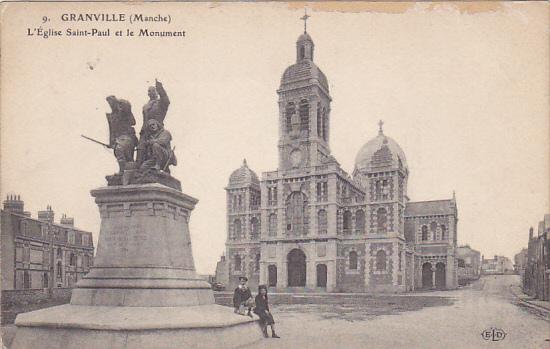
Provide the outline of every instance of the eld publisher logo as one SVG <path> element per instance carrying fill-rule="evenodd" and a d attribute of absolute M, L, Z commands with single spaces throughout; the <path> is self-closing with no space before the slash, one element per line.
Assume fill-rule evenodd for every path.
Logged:
<path fill-rule="evenodd" d="M 493 328 L 492 328 L 484 330 L 481 334 L 482 338 L 485 340 L 496 341 L 500 341 L 505 339 L 506 335 L 505 331 L 501 329 Z"/>

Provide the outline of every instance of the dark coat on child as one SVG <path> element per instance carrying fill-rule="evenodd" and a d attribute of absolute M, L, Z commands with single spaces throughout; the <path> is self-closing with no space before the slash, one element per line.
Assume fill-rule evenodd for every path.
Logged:
<path fill-rule="evenodd" d="M 273 318 L 269 310 L 268 298 L 266 294 L 266 296 L 261 296 L 263 295 L 259 294 L 255 297 L 255 304 L 254 313 L 255 313 L 260 317 L 260 321 L 264 324 L 266 325 L 270 325 L 275 323 Z"/>
<path fill-rule="evenodd" d="M 235 308 L 239 308 L 242 303 L 247 301 L 248 299 L 252 298 L 252 294 L 249 288 L 247 287 L 237 287 L 234 292 L 233 303 L 233 304 Z"/>

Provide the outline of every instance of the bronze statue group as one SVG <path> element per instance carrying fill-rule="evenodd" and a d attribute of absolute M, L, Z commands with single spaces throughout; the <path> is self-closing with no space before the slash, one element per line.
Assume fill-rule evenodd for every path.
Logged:
<path fill-rule="evenodd" d="M 170 132 L 164 128 L 164 121 L 170 102 L 166 93 L 161 83 L 155 79 L 155 85 L 148 88 L 149 101 L 143 106 L 143 122 L 138 141 L 134 128 L 136 122 L 131 109 L 131 105 L 127 100 L 118 99 L 114 96 L 108 96 L 106 99 L 112 110 L 107 116 L 110 137 L 108 147 L 113 150 L 119 166 L 119 175 L 123 175 L 125 170 L 129 169 L 136 170 L 148 170 L 169 172 L 168 166 L 178 164 L 170 143 L 172 139 Z M 134 152 L 137 147 L 137 155 L 134 162 Z"/>
<path fill-rule="evenodd" d="M 252 317 L 252 311 L 260 317 L 260 324 L 264 337 L 268 337 L 267 327 L 271 326 L 272 338 L 280 338 L 275 331 L 275 322 L 269 308 L 269 305 L 266 285 L 258 285 L 258 293 L 254 299 L 250 290 L 247 284 L 248 279 L 245 277 L 239 277 L 239 286 L 234 290 L 233 303 L 235 313 Z"/>

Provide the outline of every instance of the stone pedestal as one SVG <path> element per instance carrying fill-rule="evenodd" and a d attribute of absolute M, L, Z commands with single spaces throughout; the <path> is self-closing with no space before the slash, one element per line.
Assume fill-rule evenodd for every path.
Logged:
<path fill-rule="evenodd" d="M 249 344 L 261 339 L 261 334 L 255 321 L 250 318 L 234 314 L 231 308 L 215 305 L 209 283 L 196 277 L 188 225 L 190 214 L 198 200 L 175 189 L 156 183 L 142 184 L 104 187 L 92 191 L 101 215 L 101 227 L 94 265 L 86 276 L 78 282 L 73 292 L 70 304 L 36 311 L 19 315 L 16 320 L 17 330 L 12 348 L 168 348 L 234 348 Z"/>

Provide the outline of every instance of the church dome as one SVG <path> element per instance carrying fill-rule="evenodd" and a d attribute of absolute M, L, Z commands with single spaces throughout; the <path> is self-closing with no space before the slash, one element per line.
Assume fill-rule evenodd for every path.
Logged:
<path fill-rule="evenodd" d="M 383 134 L 381 126 L 380 128 L 378 136 L 368 141 L 359 151 L 355 160 L 355 168 L 360 171 L 363 170 L 371 171 L 383 167 L 395 167 L 407 169 L 407 164 L 405 154 L 396 141 L 389 137 Z"/>
<path fill-rule="evenodd" d="M 258 177 L 255 172 L 250 169 L 247 165 L 246 159 L 244 159 L 242 166 L 238 169 L 232 172 L 229 179 L 229 186 L 237 187 L 236 186 L 240 187 L 249 185 L 253 184 L 255 185 L 259 185 L 259 181 Z"/>

